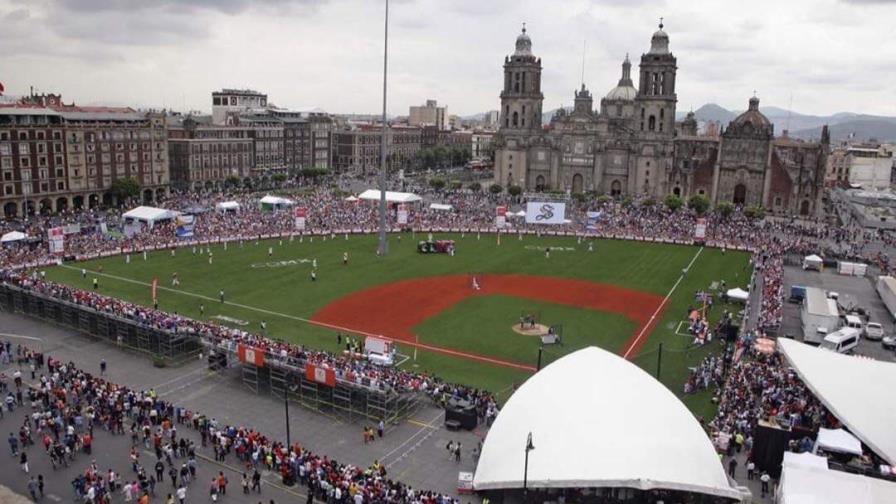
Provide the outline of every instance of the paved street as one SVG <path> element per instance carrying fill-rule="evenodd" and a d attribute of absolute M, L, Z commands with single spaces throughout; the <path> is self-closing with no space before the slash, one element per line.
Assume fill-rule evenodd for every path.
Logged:
<path fill-rule="evenodd" d="M 234 369 L 222 374 L 212 373 L 198 360 L 178 368 L 155 368 L 149 359 L 121 351 L 111 345 L 90 339 L 77 333 L 18 315 L 0 311 L 0 338 L 42 348 L 45 353 L 55 358 L 73 362 L 78 367 L 98 374 L 100 361 L 104 359 L 108 362 L 107 375 L 111 381 L 140 389 L 154 388 L 159 396 L 195 411 L 200 411 L 226 424 L 251 426 L 278 439 L 285 440 L 284 402 L 265 394 L 257 395 L 245 388 Z M 474 465 L 471 452 L 485 432 L 449 432 L 442 427 L 444 415 L 439 408 L 426 404 L 410 420 L 388 428 L 385 437 L 367 445 L 362 442 L 362 424 L 344 422 L 293 404 L 290 408 L 291 438 L 317 453 L 329 456 L 341 462 L 366 467 L 378 460 L 387 468 L 388 476 L 418 488 L 456 494 L 458 471 L 473 471 Z M 110 464 L 115 468 L 128 469 L 128 440 L 98 432 L 95 454 L 100 468 Z M 0 483 L 26 494 L 26 483 L 12 458 L 0 457 Z M 66 498 L 73 495 L 69 484 L 75 471 L 71 469 L 71 473 L 60 471 L 61 478 L 54 476 L 53 495 Z M 450 460 L 444 448 L 450 440 L 460 441 L 464 448 L 460 464 Z M 7 416 L 0 423 L 5 430 L 17 429 L 22 419 Z M 35 457 L 34 471 L 45 471 L 45 476 L 51 473 L 48 460 L 43 468 Z M 200 489 L 190 493 L 208 500 L 206 484 Z M 279 490 L 281 498 L 292 494 L 271 486 L 271 499 Z M 227 499 L 237 502 L 257 502 L 256 498 L 237 500 L 229 492 Z M 79 471 L 89 464 L 89 460 L 81 456 Z M 207 460 L 203 465 L 210 481 L 211 469 Z M 40 338 L 40 342 L 6 335 Z M 232 484 L 240 480 L 234 472 L 229 478 Z M 203 455 L 210 456 L 211 452 L 202 451 Z"/>

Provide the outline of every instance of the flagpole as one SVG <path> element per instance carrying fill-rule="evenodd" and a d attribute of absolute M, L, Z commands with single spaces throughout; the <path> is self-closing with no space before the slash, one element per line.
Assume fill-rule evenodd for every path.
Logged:
<path fill-rule="evenodd" d="M 379 245 L 378 250 L 381 257 L 385 256 L 388 252 L 388 244 L 386 232 L 386 171 L 387 127 L 387 79 L 388 57 L 388 26 L 389 0 L 385 0 L 384 44 L 383 73 L 383 95 L 381 147 L 380 160 L 379 187 L 380 193 L 379 218 Z"/>

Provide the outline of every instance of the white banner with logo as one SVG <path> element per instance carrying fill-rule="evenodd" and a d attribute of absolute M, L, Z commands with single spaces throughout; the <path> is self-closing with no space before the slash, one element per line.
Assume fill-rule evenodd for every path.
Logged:
<path fill-rule="evenodd" d="M 531 224 L 563 224 L 565 219 L 565 203 L 547 202 L 528 202 L 526 209 L 526 223 Z"/>
<path fill-rule="evenodd" d="M 64 253 L 64 231 L 62 227 L 49 228 L 48 233 L 49 249 L 50 253 L 60 255 Z"/>
<path fill-rule="evenodd" d="M 506 223 L 506 206 L 497 206 L 496 209 L 496 213 L 495 224 L 496 228 L 500 229 L 505 227 Z"/>
<path fill-rule="evenodd" d="M 306 217 L 307 209 L 304 207 L 296 207 L 294 210 L 294 219 L 295 229 L 300 231 L 304 231 L 306 226 Z"/>
<path fill-rule="evenodd" d="M 405 204 L 399 204 L 397 207 L 397 224 L 404 225 L 408 223 L 408 206 Z"/>

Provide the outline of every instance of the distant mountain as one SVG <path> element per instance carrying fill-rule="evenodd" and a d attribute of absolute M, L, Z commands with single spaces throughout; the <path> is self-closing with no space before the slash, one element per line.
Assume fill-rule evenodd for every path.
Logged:
<path fill-rule="evenodd" d="M 694 111 L 696 117 L 698 121 L 711 122 L 720 122 L 723 124 L 727 124 L 735 118 L 740 113 L 736 112 L 730 111 L 716 104 L 706 104 Z"/>
<path fill-rule="evenodd" d="M 867 119 L 849 120 L 829 126 L 830 133 L 833 141 L 848 140 L 852 134 L 856 139 L 865 140 L 874 139 L 881 142 L 896 142 L 896 119 L 890 118 L 882 118 L 880 119 Z M 790 135 L 797 138 L 810 139 L 820 138 L 821 126 L 813 128 L 792 131 Z"/>

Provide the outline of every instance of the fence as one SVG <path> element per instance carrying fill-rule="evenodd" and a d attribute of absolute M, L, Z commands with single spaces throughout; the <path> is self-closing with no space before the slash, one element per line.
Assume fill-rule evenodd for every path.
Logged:
<path fill-rule="evenodd" d="M 0 307 L 11 312 L 16 312 L 73 329 L 93 337 L 105 340 L 123 348 L 143 353 L 166 364 L 173 364 L 181 362 L 196 354 L 200 349 L 199 340 L 193 334 L 182 334 L 143 325 L 136 321 L 123 318 L 88 307 L 57 299 L 3 283 L 0 287 Z"/>

